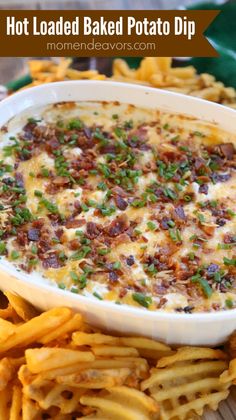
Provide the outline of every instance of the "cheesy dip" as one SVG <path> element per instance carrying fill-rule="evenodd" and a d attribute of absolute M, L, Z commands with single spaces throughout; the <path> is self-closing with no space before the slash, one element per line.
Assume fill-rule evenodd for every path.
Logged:
<path fill-rule="evenodd" d="M 18 269 L 39 275 L 43 282 L 49 281 L 61 289 L 93 298 L 157 310 L 182 312 L 217 311 L 236 307 L 236 170 L 235 136 L 221 130 L 214 125 L 183 116 L 116 103 L 74 102 L 57 104 L 38 109 L 33 109 L 11 121 L 1 129 L 0 168 L 0 255 L 17 265 Z"/>

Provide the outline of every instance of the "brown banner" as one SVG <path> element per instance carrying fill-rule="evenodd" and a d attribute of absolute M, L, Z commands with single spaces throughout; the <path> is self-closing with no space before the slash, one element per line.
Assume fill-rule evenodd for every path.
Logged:
<path fill-rule="evenodd" d="M 219 55 L 204 36 L 204 32 L 220 11 L 215 10 L 181 11 L 176 10 L 166 11 L 155 10 L 135 11 L 122 11 L 118 10 L 106 11 L 75 10 L 71 11 L 50 10 L 46 11 L 24 11 L 0 10 L 0 56 L 4 57 L 13 56 L 81 56 L 85 57 L 94 56 L 172 56 L 180 57 L 189 56 L 211 57 Z"/>

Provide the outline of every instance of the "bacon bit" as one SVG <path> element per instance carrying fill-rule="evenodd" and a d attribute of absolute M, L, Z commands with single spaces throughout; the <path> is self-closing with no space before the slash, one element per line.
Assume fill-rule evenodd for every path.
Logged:
<path fill-rule="evenodd" d="M 210 182 L 210 180 L 209 176 L 203 175 L 200 176 L 199 177 L 198 175 L 197 180 L 201 182 L 201 184 L 205 184 L 209 182 Z"/>
<path fill-rule="evenodd" d="M 75 250 L 79 249 L 81 245 L 80 246 L 80 241 L 78 239 L 74 239 L 68 242 L 68 246 L 70 250 Z"/>
<path fill-rule="evenodd" d="M 57 238 L 60 239 L 62 236 L 64 232 L 65 231 L 61 228 L 60 228 L 56 230 L 55 233 Z"/>
<path fill-rule="evenodd" d="M 115 271 L 111 271 L 110 273 L 109 271 L 109 279 L 112 283 L 116 283 L 118 279 L 118 275 Z"/>
<path fill-rule="evenodd" d="M 93 153 L 92 155 L 91 150 L 90 152 L 81 154 L 77 159 L 72 161 L 71 163 L 71 167 L 77 171 L 83 169 L 88 170 L 86 171 L 93 169 L 95 166 Z"/>
<path fill-rule="evenodd" d="M 174 210 L 174 212 L 177 217 L 178 218 L 182 220 L 186 220 L 186 216 L 184 210 L 184 208 L 181 205 L 177 206 Z"/>
<path fill-rule="evenodd" d="M 232 234 L 228 233 L 227 232 L 224 236 L 224 243 L 226 244 L 230 244 L 236 242 L 236 234 L 234 237 Z"/>
<path fill-rule="evenodd" d="M 211 276 L 212 275 L 219 270 L 219 266 L 217 264 L 211 263 L 207 268 L 207 274 Z"/>
<path fill-rule="evenodd" d="M 131 139 L 133 136 L 137 136 L 139 141 L 144 142 L 147 140 L 147 128 L 143 126 L 138 127 L 136 130 L 135 129 L 132 133 L 132 135 Z M 129 140 L 130 142 L 130 139 Z"/>
<path fill-rule="evenodd" d="M 159 251 L 159 255 L 165 256 L 169 256 L 174 254 L 177 250 L 178 248 L 177 244 L 176 246 L 173 242 L 169 242 L 171 243 L 167 245 L 160 248 Z M 155 255 L 156 257 L 156 254 Z"/>
<path fill-rule="evenodd" d="M 126 191 L 124 190 L 123 189 L 123 188 L 117 185 L 115 186 L 111 189 L 111 190 L 113 194 L 113 195 L 117 195 L 116 194 L 122 197 L 123 198 L 127 197 L 128 195 Z"/>
<path fill-rule="evenodd" d="M 81 210 L 81 205 L 79 200 L 75 200 L 74 203 L 74 208 L 79 212 L 81 212 L 82 208 Z"/>
<path fill-rule="evenodd" d="M 65 226 L 67 229 L 80 227 L 82 226 L 87 222 L 83 219 L 77 219 L 69 218 L 71 219 L 67 219 L 67 222 L 66 220 Z"/>
<path fill-rule="evenodd" d="M 38 125 L 35 123 L 30 123 L 30 122 L 26 124 L 23 128 L 24 134 L 24 138 L 28 140 L 32 140 L 34 136 L 33 133 L 34 128 Z"/>
<path fill-rule="evenodd" d="M 170 161 L 173 162 L 180 160 L 182 156 L 182 153 L 179 151 L 175 149 L 176 150 L 168 150 L 164 149 L 161 154 L 160 159 L 166 162 L 166 163 Z"/>
<path fill-rule="evenodd" d="M 52 253 L 44 259 L 43 258 L 42 264 L 45 269 L 52 268 L 58 268 L 62 265 L 61 264 L 59 260 L 58 255 L 54 253 L 54 254 Z"/>
<path fill-rule="evenodd" d="M 125 288 L 123 288 L 120 290 L 119 297 L 119 298 L 123 298 L 128 292 L 129 291 Z"/>
<path fill-rule="evenodd" d="M 163 217 L 160 223 L 162 228 L 162 229 L 166 230 L 170 229 L 169 228 L 168 222 L 170 221 L 170 218 L 167 217 Z"/>
<path fill-rule="evenodd" d="M 24 188 L 24 184 L 23 175 L 21 173 L 17 172 L 15 174 L 16 183 L 17 187 Z"/>
<path fill-rule="evenodd" d="M 168 286 L 164 285 L 163 284 L 163 283 L 159 284 L 154 284 L 153 288 L 154 292 L 158 295 L 165 295 L 167 292 Z"/>
<path fill-rule="evenodd" d="M 7 133 L 8 131 L 8 127 L 5 125 L 3 125 L 0 129 L 2 132 Z"/>
<path fill-rule="evenodd" d="M 130 255 L 126 260 L 126 262 L 128 266 L 132 266 L 135 262 L 134 256 L 132 255 Z"/>
<path fill-rule="evenodd" d="M 28 244 L 28 239 L 27 232 L 23 231 L 24 230 L 19 230 L 17 233 L 17 242 L 22 246 L 24 246 Z"/>
<path fill-rule="evenodd" d="M 205 167 L 205 163 L 204 159 L 203 159 L 199 157 L 198 156 L 195 160 L 194 165 L 195 169 L 198 170 L 204 167 Z"/>
<path fill-rule="evenodd" d="M 28 239 L 31 241 L 38 241 L 39 239 L 40 233 L 39 229 L 35 228 L 30 228 L 28 232 Z"/>
<path fill-rule="evenodd" d="M 70 184 L 70 179 L 67 177 L 61 176 L 57 176 L 51 181 L 55 184 L 60 186 L 64 186 L 68 184 L 69 182 Z"/>
<path fill-rule="evenodd" d="M 155 171 L 156 169 L 156 163 L 153 161 L 149 161 L 151 162 L 147 162 L 142 169 L 143 173 L 148 173 L 152 171 Z"/>
<path fill-rule="evenodd" d="M 71 102 L 61 101 L 63 102 L 59 102 L 52 105 L 55 108 L 66 110 L 70 110 L 75 108 L 76 106 L 76 102 Z"/>
<path fill-rule="evenodd" d="M 56 137 L 52 137 L 51 139 L 46 142 L 45 143 L 45 149 L 48 153 L 52 153 L 59 148 L 60 144 L 57 138 Z"/>
<path fill-rule="evenodd" d="M 101 154 L 109 154 L 107 153 L 115 154 L 116 152 L 116 145 L 114 144 L 110 144 L 112 143 L 108 144 L 100 148 L 99 150 Z"/>
<path fill-rule="evenodd" d="M 121 210 L 125 210 L 127 208 L 128 204 L 121 196 L 117 195 L 116 197 L 115 195 L 115 200 L 117 207 Z"/>
<path fill-rule="evenodd" d="M 212 303 L 212 307 L 215 311 L 219 311 L 220 309 L 220 305 L 217 303 Z"/>
<path fill-rule="evenodd" d="M 226 182 L 231 178 L 231 174 L 229 173 L 223 173 L 225 174 L 219 173 L 215 173 L 215 172 L 210 175 L 210 176 L 213 182 Z"/>
<path fill-rule="evenodd" d="M 111 247 L 115 247 L 119 245 L 120 244 L 124 243 L 128 243 L 132 241 L 131 240 L 129 236 L 125 233 L 123 233 L 116 237 L 115 236 L 111 242 Z"/>
<path fill-rule="evenodd" d="M 40 218 L 38 219 L 34 221 L 33 220 L 32 226 L 35 228 L 41 229 L 46 222 L 46 219 L 44 218 Z"/>
<path fill-rule="evenodd" d="M 12 178 L 8 177 L 7 177 L 3 179 L 2 178 L 2 182 L 6 185 L 9 185 L 10 186 L 14 184 L 14 180 Z"/>
<path fill-rule="evenodd" d="M 207 184 L 201 184 L 199 187 L 199 193 L 201 193 L 207 195 L 208 193 L 208 188 L 209 188 Z"/>
<path fill-rule="evenodd" d="M 92 135 L 91 131 L 89 127 L 84 127 L 83 129 L 85 136 L 89 139 L 91 139 Z"/>
<path fill-rule="evenodd" d="M 201 230 L 203 230 L 208 236 L 212 237 L 215 231 L 215 227 L 213 226 L 202 225 L 200 226 Z"/>
<path fill-rule="evenodd" d="M 71 182 L 69 178 L 67 177 L 60 176 L 56 176 L 56 177 L 49 181 L 51 182 L 47 184 L 46 188 L 46 192 L 47 192 L 50 194 L 55 194 L 62 188 L 66 187 Z"/>
<path fill-rule="evenodd" d="M 79 133 L 77 132 L 75 133 L 79 135 L 77 141 L 77 145 L 83 150 L 92 149 L 95 145 L 95 143 L 92 137 L 89 137 L 89 139 L 85 133 Z"/>
<path fill-rule="evenodd" d="M 226 219 L 218 217 L 216 220 L 216 224 L 219 226 L 224 226 L 226 223 Z"/>
<path fill-rule="evenodd" d="M 101 229 L 98 224 L 97 224 L 93 222 L 88 222 L 86 226 L 86 235 L 89 239 L 93 239 L 97 237 L 100 234 L 101 230 Z"/>
<path fill-rule="evenodd" d="M 41 256 L 42 259 L 44 255 L 47 251 L 49 251 L 51 247 L 50 246 L 48 241 L 46 240 L 40 240 L 38 243 L 38 249 L 39 253 Z"/>
<path fill-rule="evenodd" d="M 188 266 L 188 265 L 178 261 L 175 266 L 175 272 L 176 280 L 187 280 L 193 273 Z"/>
<path fill-rule="evenodd" d="M 219 148 L 220 154 L 228 160 L 232 160 L 234 153 L 235 152 L 233 143 L 224 143 L 220 145 L 219 144 Z"/>
<path fill-rule="evenodd" d="M 160 307 L 164 306 L 167 302 L 168 300 L 165 298 L 161 298 L 159 303 L 158 307 Z"/>
<path fill-rule="evenodd" d="M 129 223 L 127 215 L 123 215 L 123 214 L 119 216 L 113 221 L 111 223 L 106 229 L 107 234 L 111 237 L 115 237 L 118 236 L 124 232 L 129 228 Z"/>

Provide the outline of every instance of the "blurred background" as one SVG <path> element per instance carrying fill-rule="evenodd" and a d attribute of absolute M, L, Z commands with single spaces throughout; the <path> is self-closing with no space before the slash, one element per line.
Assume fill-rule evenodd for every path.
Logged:
<path fill-rule="evenodd" d="M 70 10 L 68 9 L 83 10 L 87 9 L 94 10 L 103 10 L 116 9 L 133 10 L 156 9 L 174 9 L 195 8 L 202 9 L 217 8 L 222 9 L 222 13 L 211 26 L 207 34 L 208 38 L 220 54 L 220 58 L 203 58 L 187 59 L 183 61 L 176 60 L 174 64 L 183 65 L 193 64 L 197 68 L 198 72 L 208 72 L 227 85 L 236 87 L 236 14 L 236 0 L 223 1 L 221 0 L 203 1 L 187 0 L 0 0 L 0 9 L 12 9 L 51 10 L 55 9 L 62 10 Z M 12 81 L 17 80 L 28 72 L 27 62 L 30 57 L 6 58 L 0 57 L 0 84 L 5 85 Z M 101 59 L 86 59 L 81 57 L 74 59 L 73 66 L 80 70 L 96 68 L 101 72 L 107 75 L 111 73 L 112 60 L 107 58 Z M 137 67 L 140 60 L 129 58 L 127 61 L 131 67 Z M 15 86 L 10 83 L 10 87 Z"/>

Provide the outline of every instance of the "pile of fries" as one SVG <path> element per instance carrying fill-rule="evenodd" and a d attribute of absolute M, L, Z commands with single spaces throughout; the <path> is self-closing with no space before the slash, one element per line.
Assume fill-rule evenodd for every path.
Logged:
<path fill-rule="evenodd" d="M 33 83 L 25 87 L 38 85 L 44 83 L 66 80 L 80 80 L 84 79 L 99 80 L 114 80 L 123 82 L 143 84 L 145 85 L 173 91 L 198 97 L 236 108 L 236 90 L 231 87 L 225 87 L 223 83 L 216 81 L 214 76 L 206 73 L 198 75 L 194 66 L 180 67 L 172 67 L 172 58 L 164 57 L 145 57 L 141 62 L 137 70 L 131 69 L 123 59 L 115 59 L 113 63 L 113 74 L 111 78 L 107 78 L 96 70 L 79 71 L 71 68 L 72 60 L 63 58 L 57 63 L 51 60 L 35 60 L 29 61 L 29 68 Z"/>
<path fill-rule="evenodd" d="M 194 347 L 182 347 L 175 350 L 166 345 L 150 339 L 138 337 L 120 337 L 104 334 L 86 324 L 81 315 L 67 308 L 55 308 L 40 314 L 30 305 L 19 297 L 6 292 L 5 308 L 0 310 L 0 418 L 6 420 L 72 419 L 127 420 L 147 420 L 151 419 L 172 420 L 183 420 L 201 415 L 206 407 L 216 410 L 220 402 L 228 397 L 229 389 L 236 381 L 236 359 L 230 359 L 236 352 L 236 337 L 232 338 L 227 352 L 217 349 Z"/>

